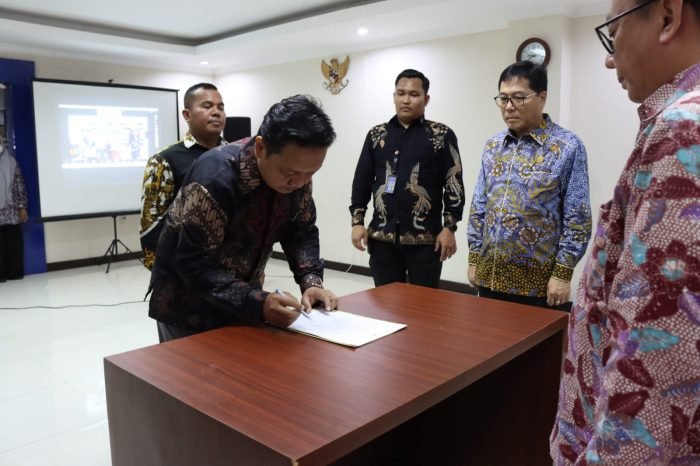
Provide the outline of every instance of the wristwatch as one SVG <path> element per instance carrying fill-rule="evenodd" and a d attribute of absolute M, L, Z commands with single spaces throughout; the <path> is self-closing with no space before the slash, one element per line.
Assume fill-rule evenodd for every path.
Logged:
<path fill-rule="evenodd" d="M 457 224 L 456 223 L 454 224 L 446 225 L 443 227 L 448 229 L 453 233 L 457 231 Z"/>

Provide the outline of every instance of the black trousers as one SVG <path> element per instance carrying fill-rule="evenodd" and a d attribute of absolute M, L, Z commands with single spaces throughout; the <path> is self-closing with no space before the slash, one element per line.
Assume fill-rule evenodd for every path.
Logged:
<path fill-rule="evenodd" d="M 478 296 L 482 297 L 495 299 L 522 304 L 569 312 L 571 311 L 572 303 L 568 302 L 555 306 L 548 306 L 546 297 L 533 297 L 509 294 L 507 293 L 495 292 L 488 288 L 482 287 L 478 287 Z"/>
<path fill-rule="evenodd" d="M 368 251 L 370 255 L 370 269 L 376 286 L 397 282 L 404 282 L 438 289 L 442 266 L 440 259 L 440 253 L 434 251 L 434 245 L 400 245 L 368 239 Z"/>
<path fill-rule="evenodd" d="M 159 339 L 160 343 L 164 342 L 193 335 L 200 332 L 184 329 L 163 323 L 159 321 L 156 321 L 157 325 Z"/>
<path fill-rule="evenodd" d="M 24 275 L 24 247 L 21 225 L 0 225 L 0 281 L 4 281 L 8 279 L 21 279 Z"/>

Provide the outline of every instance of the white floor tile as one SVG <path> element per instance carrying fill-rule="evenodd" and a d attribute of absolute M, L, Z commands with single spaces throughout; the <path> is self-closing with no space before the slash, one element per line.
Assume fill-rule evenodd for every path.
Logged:
<path fill-rule="evenodd" d="M 94 424 L 106 418 L 106 411 L 103 405 L 95 406 L 79 391 L 67 385 L 60 385 L 6 400 L 0 401 L 0 453 L 23 446 L 75 429 Z"/>
<path fill-rule="evenodd" d="M 48 388 L 66 383 L 53 372 L 47 369 L 31 359 L 27 358 L 25 359 L 19 359 L 8 362 L 0 362 L 0 374 L 3 374 L 3 381 L 0 385 L 0 401 Z"/>
<path fill-rule="evenodd" d="M 110 464 L 109 440 L 106 416 L 103 357 L 158 343 L 155 321 L 148 317 L 148 303 L 143 301 L 150 275 L 139 262 L 113 263 L 108 275 L 103 267 L 89 267 L 28 276 L 23 279 L 0 284 L 0 427 L 0 466 L 106 466 Z M 373 287 L 371 278 L 327 270 L 324 284 L 339 296 Z M 299 297 L 299 290 L 286 263 L 272 259 L 266 270 L 265 290 L 285 289 Z M 96 305 L 131 302 L 112 307 Z M 35 306 L 68 307 L 57 309 L 36 308 Z"/>
<path fill-rule="evenodd" d="M 73 430 L 26 445 L 0 454 L 0 466 L 75 466 L 79 465 L 90 466 L 111 466 L 109 443 L 108 425 L 106 419 L 94 425 Z"/>

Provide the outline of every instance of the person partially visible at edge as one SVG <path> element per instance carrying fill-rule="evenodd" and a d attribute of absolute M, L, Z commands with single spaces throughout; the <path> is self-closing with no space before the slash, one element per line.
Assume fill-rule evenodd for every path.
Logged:
<path fill-rule="evenodd" d="M 461 161 L 456 135 L 447 125 L 425 119 L 425 108 L 429 102 L 429 80 L 419 71 L 407 68 L 396 77 L 393 97 L 396 113 L 388 122 L 374 126 L 367 134 L 356 168 L 353 181 L 350 211 L 352 219 L 351 242 L 360 251 L 367 249 L 370 256 L 369 266 L 376 286 L 396 282 L 403 282 L 437 288 L 439 284 L 443 262 L 454 255 L 457 249 L 455 235 L 464 207 L 464 192 Z M 367 203 L 374 197 L 374 213 L 368 227 L 363 226 Z"/>
<path fill-rule="evenodd" d="M 273 105 L 266 114 L 256 136 L 215 148 L 201 156 L 186 175 L 180 192 L 167 213 L 164 228 L 159 241 L 150 286 L 152 291 L 148 314 L 157 321 L 160 340 L 164 341 L 228 325 L 260 325 L 264 323 L 286 328 L 300 315 L 300 311 L 318 304 L 328 310 L 337 307 L 337 297 L 323 286 L 324 261 L 319 257 L 319 234 L 316 224 L 316 211 L 312 191 L 312 178 L 320 169 L 336 135 L 331 122 L 316 100 L 308 96 L 296 95 Z M 263 291 L 264 270 L 276 242 L 281 244 L 301 293 L 300 302 L 289 293 Z"/>
<path fill-rule="evenodd" d="M 617 72 L 618 80 L 632 102 L 637 103 L 640 125 L 634 148 L 611 195 L 612 199 L 601 207 L 597 228 L 570 319 L 557 414 L 550 440 L 550 451 L 555 465 L 700 465 L 700 0 L 612 0 L 608 21 L 595 29 L 606 50 L 605 66 Z"/>
<path fill-rule="evenodd" d="M 24 277 L 24 247 L 21 224 L 28 222 L 27 203 L 28 199 L 25 184 L 19 165 L 11 153 L 4 138 L 0 135 L 0 282 L 4 282 L 9 279 L 20 279 Z"/>
<path fill-rule="evenodd" d="M 470 210 L 467 236 L 469 248 L 468 281 L 477 287 L 479 296 L 538 306 L 566 309 L 570 291 L 570 282 L 575 267 L 584 254 L 591 234 L 591 213 L 586 149 L 577 135 L 553 122 L 549 115 L 543 112 L 547 97 L 547 74 L 544 68 L 529 62 L 518 62 L 507 67 L 499 77 L 499 93 L 494 99 L 508 128 L 487 139 L 482 155 Z"/>
<path fill-rule="evenodd" d="M 147 162 L 144 174 L 142 194 L 142 206 L 140 226 L 140 240 L 144 258 L 143 265 L 151 271 L 154 261 L 157 242 L 162 229 L 165 213 L 175 198 L 181 186 L 185 174 L 195 160 L 207 150 L 226 143 L 221 136 L 226 120 L 223 100 L 215 85 L 208 83 L 199 83 L 190 87 L 185 94 L 182 115 L 189 128 L 184 139 L 151 156 Z"/>

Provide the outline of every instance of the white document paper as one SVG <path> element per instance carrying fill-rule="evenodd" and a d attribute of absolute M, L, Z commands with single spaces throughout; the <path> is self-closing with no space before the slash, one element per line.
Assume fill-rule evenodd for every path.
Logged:
<path fill-rule="evenodd" d="M 404 328 L 406 325 L 367 317 L 342 311 L 323 312 L 318 310 L 313 310 L 307 317 L 300 315 L 294 323 L 287 328 L 291 330 L 350 347 L 358 347 L 388 335 Z"/>

